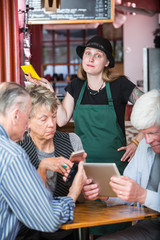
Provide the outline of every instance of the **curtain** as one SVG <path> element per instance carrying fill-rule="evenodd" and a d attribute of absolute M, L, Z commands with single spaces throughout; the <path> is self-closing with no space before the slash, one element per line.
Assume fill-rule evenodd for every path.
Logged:
<path fill-rule="evenodd" d="M 13 82 L 20 83 L 20 73 L 19 54 L 19 39 L 18 18 L 18 0 L 1 0 L 0 3 L 0 82 Z"/>

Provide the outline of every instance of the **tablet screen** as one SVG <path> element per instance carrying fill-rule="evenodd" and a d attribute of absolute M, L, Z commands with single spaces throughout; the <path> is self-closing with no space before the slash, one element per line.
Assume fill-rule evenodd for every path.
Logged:
<path fill-rule="evenodd" d="M 87 177 L 93 179 L 93 182 L 97 183 L 99 185 L 100 191 L 98 196 L 101 197 L 106 197 L 104 196 L 112 197 L 116 197 L 116 195 L 114 191 L 112 189 L 109 184 L 110 180 L 111 177 L 114 176 L 120 177 L 120 174 L 118 169 L 115 163 L 84 163 L 84 167 Z"/>

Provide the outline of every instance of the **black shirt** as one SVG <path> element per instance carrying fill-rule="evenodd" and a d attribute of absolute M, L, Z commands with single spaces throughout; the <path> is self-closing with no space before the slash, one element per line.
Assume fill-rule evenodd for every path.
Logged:
<path fill-rule="evenodd" d="M 125 108 L 130 96 L 132 92 L 135 87 L 135 85 L 124 76 L 121 76 L 116 80 L 110 83 L 111 92 L 114 106 L 117 117 L 117 120 L 121 128 L 125 135 L 124 119 L 125 115 Z M 105 86 L 102 90 L 100 90 L 98 94 L 94 95 L 94 96 L 90 94 L 86 84 L 86 86 L 85 91 L 82 100 L 81 104 L 88 104 L 101 105 L 108 104 L 108 100 L 106 90 Z M 77 78 L 76 78 L 71 81 L 71 82 L 65 89 L 74 99 L 75 106 L 78 99 L 81 90 L 84 83 L 85 82 Z"/>

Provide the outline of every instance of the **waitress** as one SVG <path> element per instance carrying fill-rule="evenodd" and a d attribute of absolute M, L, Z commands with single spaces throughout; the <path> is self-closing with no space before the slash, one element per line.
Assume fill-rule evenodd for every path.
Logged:
<path fill-rule="evenodd" d="M 97 36 L 95 36 L 88 41 L 86 45 L 78 46 L 76 50 L 78 55 L 82 60 L 77 73 L 78 78 L 72 80 L 66 89 L 67 93 L 61 105 L 59 106 L 57 120 L 59 126 L 65 125 L 70 119 L 73 116 L 75 127 L 75 131 L 81 139 L 84 148 L 87 153 L 87 162 L 116 162 L 120 172 L 122 173 L 127 163 L 125 160 L 133 156 L 138 144 L 141 139 L 140 135 L 136 137 L 136 140 L 126 147 L 121 146 L 126 146 L 125 129 L 124 125 L 125 109 L 126 105 L 129 99 L 133 104 L 142 93 L 135 85 L 124 76 L 116 76 L 111 74 L 110 69 L 114 67 L 114 59 L 112 55 L 112 48 L 111 44 L 107 39 Z M 126 150 L 125 154 L 123 157 L 124 151 Z"/>

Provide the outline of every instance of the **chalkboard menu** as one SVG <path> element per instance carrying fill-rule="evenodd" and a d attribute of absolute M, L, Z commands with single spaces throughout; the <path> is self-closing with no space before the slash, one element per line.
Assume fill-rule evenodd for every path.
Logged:
<path fill-rule="evenodd" d="M 28 15 L 28 24 L 50 24 L 56 23 L 54 24 L 77 23 L 81 23 L 102 22 L 112 22 L 113 20 L 113 0 L 61 0 L 61 6 L 59 10 L 58 8 L 56 13 L 45 11 L 45 8 L 41 8 L 41 0 L 27 0 L 26 3 L 30 6 L 28 7 L 33 8 L 33 10 L 29 10 Z"/>

